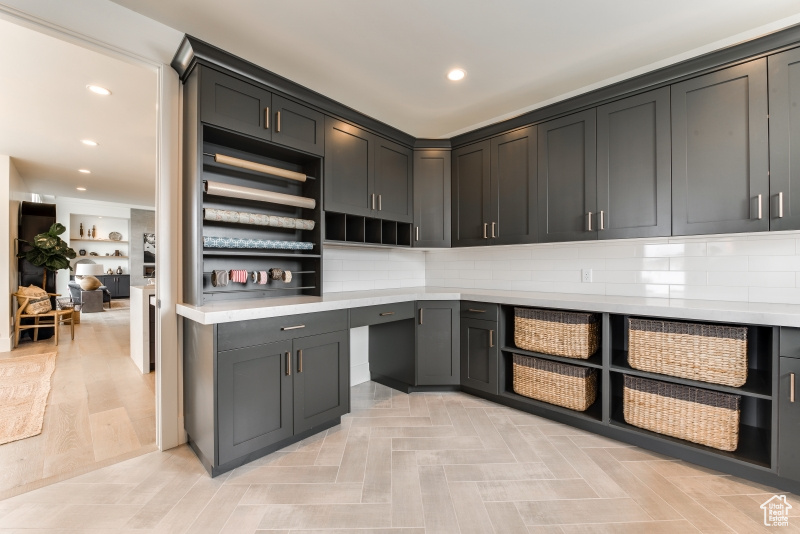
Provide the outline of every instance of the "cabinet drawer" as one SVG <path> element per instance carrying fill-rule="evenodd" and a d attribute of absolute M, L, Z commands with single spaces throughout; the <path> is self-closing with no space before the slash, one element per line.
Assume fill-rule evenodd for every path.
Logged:
<path fill-rule="evenodd" d="M 348 329 L 348 310 L 337 310 L 324 312 L 260 319 L 219 324 L 217 328 L 217 349 L 221 351 L 284 340 L 304 337 L 324 333 Z"/>
<path fill-rule="evenodd" d="M 796 358 L 800 358 L 800 329 L 797 328 L 781 327 L 780 332 L 780 356 Z"/>
<path fill-rule="evenodd" d="M 350 314 L 350 328 L 386 323 L 401 320 L 413 318 L 415 314 L 414 307 L 414 302 L 403 302 L 391 304 L 356 308 L 351 309 Z"/>
<path fill-rule="evenodd" d="M 460 308 L 460 314 L 462 318 L 472 318 L 490 321 L 497 321 L 498 315 L 498 306 L 495 304 L 490 304 L 471 301 L 461 301 Z"/>

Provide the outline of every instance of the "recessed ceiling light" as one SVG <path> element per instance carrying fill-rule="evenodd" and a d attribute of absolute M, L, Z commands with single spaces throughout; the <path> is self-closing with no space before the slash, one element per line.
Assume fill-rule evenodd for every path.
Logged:
<path fill-rule="evenodd" d="M 467 72 L 462 69 L 456 68 L 448 72 L 447 78 L 452 81 L 459 81 L 465 78 Z"/>
<path fill-rule="evenodd" d="M 86 174 L 90 174 L 92 172 L 88 169 L 79 169 L 79 172 L 82 173 Z"/>
<path fill-rule="evenodd" d="M 86 191 L 86 188 L 84 187 L 77 187 L 76 189 L 79 191 Z"/>
<path fill-rule="evenodd" d="M 94 93 L 105 96 L 111 95 L 111 91 L 103 87 L 95 85 L 86 85 L 87 89 Z"/>
<path fill-rule="evenodd" d="M 91 146 L 98 146 L 98 143 L 95 141 L 88 139 L 84 139 L 81 141 L 84 145 Z"/>

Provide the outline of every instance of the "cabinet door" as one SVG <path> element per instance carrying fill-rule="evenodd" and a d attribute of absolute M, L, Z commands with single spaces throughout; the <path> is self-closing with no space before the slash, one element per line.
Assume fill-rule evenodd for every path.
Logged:
<path fill-rule="evenodd" d="M 450 247 L 451 233 L 451 156 L 450 150 L 416 150 L 414 154 L 413 183 L 414 201 L 414 246 L 421 247 Z"/>
<path fill-rule="evenodd" d="M 375 150 L 374 193 L 376 197 L 377 216 L 386 219 L 412 223 L 413 219 L 412 173 L 413 165 L 413 152 L 409 149 L 387 140 L 376 137 Z"/>
<path fill-rule="evenodd" d="M 671 234 L 671 150 L 670 127 L 670 88 L 663 88 L 602 106 L 597 109 L 597 226 L 599 239 L 609 239 L 666 236 Z"/>
<path fill-rule="evenodd" d="M 232 77 L 204 67 L 201 73 L 200 112 L 201 121 L 269 140 L 271 139 L 270 109 L 272 96 L 270 92 Z"/>
<path fill-rule="evenodd" d="M 778 475 L 797 481 L 800 481 L 800 398 L 797 388 L 800 383 L 800 359 L 794 358 L 780 357 L 779 402 L 778 454 Z"/>
<path fill-rule="evenodd" d="M 769 209 L 771 230 L 793 230 L 800 229 L 800 191 L 793 195 L 795 186 L 800 189 L 800 49 L 794 49 L 768 57 L 769 82 L 770 174 L 770 196 Z"/>
<path fill-rule="evenodd" d="M 343 415 L 349 411 L 349 330 L 341 331 L 295 339 L 293 344 L 295 364 L 294 383 L 294 434 L 299 433 Z"/>
<path fill-rule="evenodd" d="M 274 130 L 272 136 L 272 140 L 277 143 L 300 150 L 323 156 L 324 150 L 324 115 L 317 111 L 274 94 L 272 102 L 274 117 Z"/>
<path fill-rule="evenodd" d="M 219 352 L 217 358 L 217 386 L 218 466 L 289 437 L 293 434 L 292 401 L 292 382 L 291 369 L 287 367 L 291 356 L 292 345 L 289 340 L 275 343 Z"/>
<path fill-rule="evenodd" d="M 707 234 L 769 230 L 769 221 L 767 83 L 766 58 L 750 62 L 676 84 L 671 87 L 673 196 L 672 222 L 674 235 Z"/>
<path fill-rule="evenodd" d="M 324 191 L 325 195 L 324 204 L 325 210 L 364 216 L 373 216 L 377 211 L 372 211 L 372 197 L 374 178 L 373 148 L 375 141 L 375 136 L 354 126 L 326 116 L 325 125 Z"/>
<path fill-rule="evenodd" d="M 537 135 L 536 127 L 528 127 L 491 139 L 491 186 L 490 190 L 491 216 L 489 232 L 491 244 L 507 244 L 528 243 L 537 242 Z"/>
<path fill-rule="evenodd" d="M 121 298 L 130 298 L 130 276 L 121 276 L 116 276 L 117 288 L 117 296 Z"/>
<path fill-rule="evenodd" d="M 498 394 L 498 380 L 497 369 L 498 365 L 497 328 L 497 322 L 465 318 L 461 318 L 460 349 L 461 347 L 461 385 L 484 391 L 489 393 Z"/>
<path fill-rule="evenodd" d="M 460 379 L 459 340 L 458 325 L 459 321 L 459 302 L 441 301 L 426 301 L 417 303 L 416 352 L 416 385 L 452 385 L 459 384 Z"/>
<path fill-rule="evenodd" d="M 490 200 L 490 143 L 488 140 L 452 151 L 452 245 L 457 246 L 488 245 L 488 226 L 491 221 Z"/>
<path fill-rule="evenodd" d="M 596 109 L 592 109 L 538 125 L 538 166 L 539 242 L 589 240 L 597 238 L 596 199 Z"/>

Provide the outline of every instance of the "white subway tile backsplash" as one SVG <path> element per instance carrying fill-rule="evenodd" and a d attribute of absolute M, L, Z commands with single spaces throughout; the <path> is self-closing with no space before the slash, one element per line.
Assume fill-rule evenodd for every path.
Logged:
<path fill-rule="evenodd" d="M 505 290 L 670 298 L 761 302 L 800 303 L 800 231 L 710 236 L 693 236 L 588 242 L 484 247 L 421 251 L 410 249 L 327 247 L 324 265 L 325 293 L 347 291 L 421 286 L 475 288 Z M 581 283 L 581 269 L 592 269 L 593 283 Z"/>

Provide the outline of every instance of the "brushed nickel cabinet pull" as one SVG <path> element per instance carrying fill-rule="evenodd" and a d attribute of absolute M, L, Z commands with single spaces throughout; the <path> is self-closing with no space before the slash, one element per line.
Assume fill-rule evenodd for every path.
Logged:
<path fill-rule="evenodd" d="M 491 236 L 492 238 L 496 238 L 496 231 L 495 233 L 496 222 L 492 222 L 491 225 Z"/>
<path fill-rule="evenodd" d="M 296 352 L 298 352 L 298 366 L 297 373 L 299 374 L 303 372 L 303 353 L 302 349 L 300 349 Z"/>
<path fill-rule="evenodd" d="M 485 313 L 486 311 L 487 310 L 473 309 L 468 309 L 469 312 L 478 313 Z"/>
<path fill-rule="evenodd" d="M 762 194 L 759 194 L 757 198 L 758 206 L 758 214 L 757 219 L 762 219 Z"/>
<path fill-rule="evenodd" d="M 378 316 L 390 316 L 395 314 L 395 312 L 383 312 L 378 314 L 380 315 Z"/>
<path fill-rule="evenodd" d="M 599 230 L 604 230 L 604 212 L 602 209 L 599 213 Z"/>
<path fill-rule="evenodd" d="M 790 373 L 790 402 L 793 403 L 795 402 L 795 373 Z"/>
<path fill-rule="evenodd" d="M 421 308 L 420 307 L 419 314 L 419 325 L 423 325 L 423 311 L 425 311 Z"/>
<path fill-rule="evenodd" d="M 265 129 L 269 129 L 270 119 L 270 108 L 266 106 L 265 111 L 265 117 L 264 119 L 265 123 L 264 127 Z"/>
<path fill-rule="evenodd" d="M 420 239 L 419 234 L 420 234 L 419 230 L 419 226 L 416 226 L 415 232 L 416 232 L 415 238 L 416 236 L 416 241 L 419 241 Z"/>
<path fill-rule="evenodd" d="M 492 348 L 494 347 L 493 336 L 495 331 L 491 330 L 489 332 L 489 347 Z"/>
<path fill-rule="evenodd" d="M 282 327 L 281 330 L 283 331 L 287 331 L 292 330 L 305 328 L 305 325 L 295 325 L 297 326 L 286 327 Z"/>
<path fill-rule="evenodd" d="M 276 115 L 276 132 L 280 132 L 281 128 L 281 111 L 278 111 Z"/>
<path fill-rule="evenodd" d="M 783 210 L 783 192 L 779 192 L 778 195 L 778 218 L 783 218 L 784 215 Z"/>
<path fill-rule="evenodd" d="M 378 194 L 378 211 L 381 211 L 382 209 L 382 203 L 381 194 Z"/>
<path fill-rule="evenodd" d="M 370 209 L 375 210 L 375 195 L 374 192 L 371 196 L 372 208 Z"/>
<path fill-rule="evenodd" d="M 290 352 L 286 352 L 285 354 L 286 360 L 286 375 L 289 376 L 291 375 L 291 356 Z"/>
<path fill-rule="evenodd" d="M 488 223 L 484 223 L 483 226 L 483 238 L 486 239 L 488 238 L 487 231 L 488 227 Z"/>
<path fill-rule="evenodd" d="M 588 224 L 587 226 L 588 230 L 586 231 L 592 231 L 592 212 L 588 212 L 587 217 Z"/>

